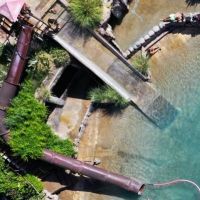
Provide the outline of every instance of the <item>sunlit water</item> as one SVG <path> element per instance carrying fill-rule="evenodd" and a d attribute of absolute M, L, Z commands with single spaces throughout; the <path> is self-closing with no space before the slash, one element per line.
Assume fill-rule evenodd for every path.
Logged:
<path fill-rule="evenodd" d="M 190 37 L 194 30 L 189 29 L 180 31 L 183 34 L 172 34 L 157 44 L 162 48 L 161 52 L 152 59 L 151 68 L 153 79 L 152 83 L 157 90 L 179 110 L 178 116 L 171 126 L 161 130 L 148 121 L 142 114 L 130 106 L 123 114 L 118 122 L 114 121 L 110 128 L 115 139 L 113 143 L 113 151 L 117 152 L 116 161 L 111 161 L 110 168 L 128 176 L 136 177 L 146 183 L 163 182 L 179 178 L 190 179 L 200 185 L 200 84 L 200 32 Z M 129 19 L 125 19 L 125 24 L 116 28 L 116 35 L 118 32 L 118 41 L 126 47 L 131 40 L 131 36 L 124 38 L 122 33 L 127 30 L 127 23 L 129 28 L 128 34 L 132 34 L 134 39 L 139 37 L 139 32 L 143 33 L 148 30 L 149 26 L 159 19 L 158 14 L 161 18 L 165 13 L 169 13 L 178 10 L 189 9 L 184 6 L 184 1 L 170 1 L 171 3 L 162 0 L 156 1 L 152 0 L 152 4 L 156 5 L 156 2 L 163 5 L 162 10 L 157 11 L 156 16 L 151 13 L 154 8 L 158 10 L 155 6 L 151 9 L 151 4 L 147 3 L 136 12 L 139 18 L 133 22 Z M 182 184 L 174 186 L 153 190 L 147 188 L 142 196 L 139 198 L 131 194 L 121 191 L 117 192 L 113 195 L 102 198 L 112 200 L 124 199 L 141 200 L 191 200 L 200 199 L 200 195 L 193 186 L 186 184 Z M 140 20 L 149 14 L 154 17 L 148 19 L 151 23 L 144 22 L 145 26 L 138 26 Z M 135 1 L 140 5 L 151 1 Z"/>
<path fill-rule="evenodd" d="M 113 123 L 111 129 L 116 138 L 113 144 L 113 148 L 117 153 L 118 162 L 111 161 L 110 169 L 118 168 L 122 174 L 129 176 L 136 177 L 146 183 L 151 183 L 167 181 L 179 178 L 190 179 L 200 184 L 200 94 L 200 69 L 200 53 L 199 49 L 200 45 L 200 34 L 192 38 L 185 36 L 183 37 L 188 39 L 183 39 L 181 35 L 170 35 L 163 42 L 163 52 L 153 58 L 152 63 L 153 83 L 154 87 L 176 107 L 179 111 L 178 116 L 171 126 L 161 130 L 148 121 L 143 115 L 132 107 L 130 107 L 126 110 L 117 124 Z M 187 184 L 180 185 L 154 190 L 146 189 L 143 196 L 138 198 L 142 200 L 186 200 L 199 199 L 200 195 L 195 188 Z M 105 199 L 110 199 L 114 200 L 119 199 L 137 199 L 134 195 L 123 192 L 119 194 Z"/>
<path fill-rule="evenodd" d="M 162 51 L 152 58 L 151 69 L 153 78 L 152 83 L 156 89 L 178 109 L 179 113 L 175 121 L 168 127 L 162 130 L 155 126 L 149 121 L 138 111 L 131 106 L 125 110 L 123 114 L 117 121 L 113 120 L 113 124 L 109 128 L 113 135 L 114 140 L 112 148 L 116 155 L 116 161 L 111 160 L 110 169 L 131 177 L 136 177 L 146 183 L 151 183 L 162 182 L 180 178 L 193 180 L 200 185 L 200 91 L 200 35 L 199 33 L 192 38 L 189 33 L 195 30 L 180 31 L 183 34 L 171 34 L 158 44 L 162 47 Z M 193 186 L 186 184 L 182 184 L 174 186 L 154 190 L 146 188 L 144 194 L 139 198 L 129 193 L 119 190 L 114 189 L 115 193 L 99 199 L 114 200 L 122 199 L 143 200 L 191 200 L 199 199 L 200 195 Z M 105 187 L 101 191 L 105 195 Z M 107 189 L 109 194 L 110 189 Z"/>
<path fill-rule="evenodd" d="M 113 154 L 114 159 L 104 161 L 110 163 L 106 166 L 108 170 L 115 171 L 130 177 L 136 177 L 146 183 L 154 183 L 167 181 L 179 178 L 192 180 L 200 185 L 200 80 L 200 30 L 196 35 L 192 35 L 196 31 L 187 29 L 188 30 L 179 30 L 180 34 L 171 34 L 158 43 L 162 50 L 151 59 L 152 84 L 159 92 L 177 108 L 179 112 L 175 121 L 168 127 L 162 130 L 155 126 L 141 113 L 130 105 L 121 115 L 112 117 L 104 123 L 100 129 L 99 139 L 106 143 L 110 139 L 112 144 L 105 147 L 101 144 L 100 145 L 103 150 L 110 148 Z M 137 5 L 132 5 L 128 18 L 124 19 L 123 23 L 115 28 L 115 34 L 121 47 L 125 49 L 138 38 L 153 27 L 162 18 L 173 12 L 181 11 L 185 12 L 190 11 L 197 11 L 199 7 L 187 7 L 184 0 L 136 0 Z M 186 184 L 182 184 L 160 189 L 153 189 L 146 188 L 144 193 L 141 197 L 124 191 L 114 187 L 97 186 L 90 195 L 85 196 L 84 200 L 88 199 L 109 200 L 190 200 L 200 199 L 200 195 L 193 186 Z"/>

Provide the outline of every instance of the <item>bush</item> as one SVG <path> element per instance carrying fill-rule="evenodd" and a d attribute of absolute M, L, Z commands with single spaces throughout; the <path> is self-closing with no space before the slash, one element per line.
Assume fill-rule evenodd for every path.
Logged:
<path fill-rule="evenodd" d="M 72 16 L 74 19 L 74 21 L 82 27 L 91 28 L 93 28 L 99 24 L 101 20 L 102 12 L 103 9 L 102 4 L 102 0 L 70 0 L 69 4 L 69 8 Z"/>
<path fill-rule="evenodd" d="M 133 62 L 134 67 L 140 72 L 144 75 L 148 75 L 148 70 L 149 66 L 148 62 L 149 58 L 147 57 L 145 57 L 141 55 L 140 56 L 136 56 Z"/>
<path fill-rule="evenodd" d="M 36 177 L 28 174 L 24 176 L 22 176 L 18 174 L 16 174 L 10 170 L 9 170 L 8 166 L 6 166 L 4 161 L 2 157 L 0 157 L 0 195 L 4 195 L 5 196 L 11 200 L 21 200 L 38 199 L 39 196 L 41 196 L 41 191 L 42 193 L 43 187 L 42 182 Z"/>
<path fill-rule="evenodd" d="M 55 65 L 57 67 L 61 66 L 65 64 L 69 64 L 70 60 L 70 57 L 67 51 L 60 47 L 55 46 L 51 48 L 44 47 L 46 48 L 43 50 L 36 51 L 33 55 L 29 61 L 28 68 L 28 72 L 30 77 L 35 80 L 40 82 L 49 72 L 51 68 L 51 67 Z"/>
<path fill-rule="evenodd" d="M 55 47 L 53 48 L 51 48 L 49 52 L 49 53 L 53 60 L 54 64 L 58 67 L 64 65 L 68 65 L 70 61 L 70 57 L 67 51 L 61 48 Z"/>
<path fill-rule="evenodd" d="M 68 140 L 61 140 L 58 136 L 54 135 L 50 127 L 46 124 L 47 112 L 45 105 L 41 103 L 34 98 L 34 92 L 35 90 L 33 86 L 31 81 L 26 81 L 23 86 L 22 90 L 20 91 L 18 95 L 12 102 L 11 106 L 7 112 L 6 123 L 10 130 L 10 138 L 9 143 L 12 149 L 15 154 L 20 155 L 23 160 L 28 160 L 29 158 L 34 159 L 41 157 L 44 149 L 48 148 L 62 154 L 69 156 L 73 156 L 75 153 L 72 142 Z"/>
<path fill-rule="evenodd" d="M 37 80 L 40 80 L 44 78 L 48 73 L 52 64 L 53 60 L 49 54 L 45 51 L 43 50 L 39 50 L 41 51 L 36 52 L 33 57 L 29 60 L 29 65 L 28 63 L 29 70 L 28 70 L 31 77 Z"/>
<path fill-rule="evenodd" d="M 95 88 L 90 91 L 88 95 L 92 102 L 97 103 L 112 103 L 116 105 L 114 106 L 126 106 L 128 103 L 128 101 L 127 101 L 122 97 L 114 90 L 108 86 L 102 86 L 104 87 Z"/>
<path fill-rule="evenodd" d="M 7 65 L 4 65 L 0 64 L 0 84 L 1 86 L 7 74 L 8 69 Z"/>

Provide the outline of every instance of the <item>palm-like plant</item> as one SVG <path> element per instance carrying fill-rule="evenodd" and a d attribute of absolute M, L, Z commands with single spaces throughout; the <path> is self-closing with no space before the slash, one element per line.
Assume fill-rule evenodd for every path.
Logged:
<path fill-rule="evenodd" d="M 93 28 L 98 25 L 101 20 L 102 12 L 102 0 L 70 0 L 69 4 L 69 8 L 72 16 L 73 17 L 75 22 L 77 23 L 82 27 L 89 28 Z"/>
<path fill-rule="evenodd" d="M 140 56 L 136 56 L 133 62 L 134 67 L 140 72 L 144 75 L 147 75 L 148 74 L 149 62 L 148 64 L 149 57 L 145 57 L 141 55 Z"/>

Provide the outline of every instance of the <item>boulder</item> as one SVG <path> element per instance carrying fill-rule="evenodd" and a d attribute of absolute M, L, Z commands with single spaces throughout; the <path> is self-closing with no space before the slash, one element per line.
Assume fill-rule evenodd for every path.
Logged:
<path fill-rule="evenodd" d="M 149 36 L 151 37 L 156 33 L 152 30 L 150 30 L 148 33 Z"/>
<path fill-rule="evenodd" d="M 157 26 L 154 26 L 152 30 L 155 32 L 156 32 L 160 31 L 160 27 L 156 25 Z"/>

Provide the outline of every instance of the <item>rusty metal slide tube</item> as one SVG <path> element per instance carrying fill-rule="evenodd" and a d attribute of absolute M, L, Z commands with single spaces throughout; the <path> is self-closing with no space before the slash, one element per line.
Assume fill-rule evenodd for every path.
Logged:
<path fill-rule="evenodd" d="M 11 62 L 9 71 L 7 77 L 5 81 L 14 85 L 18 85 L 19 84 L 22 72 L 23 72 L 24 66 L 27 60 L 27 55 L 29 48 L 32 36 L 32 32 L 33 28 L 29 26 L 23 26 L 18 40 L 17 43 L 16 49 L 15 49 L 13 57 Z"/>
<path fill-rule="evenodd" d="M 26 60 L 27 53 L 30 45 L 32 32 L 32 28 L 28 26 L 23 26 L 17 44 L 16 50 L 13 56 L 12 63 L 11 61 L 10 69 L 4 82 L 0 90 L 0 136 L 7 142 L 9 139 L 9 132 L 6 127 L 5 122 L 6 109 L 10 104 L 11 101 L 14 97 L 19 84 Z M 141 194 L 144 187 L 144 184 L 135 179 L 133 179 L 114 173 L 105 170 L 85 163 L 72 158 L 66 157 L 48 150 L 44 150 L 43 155 L 40 160 L 42 160 L 55 165 L 61 167 L 65 169 L 69 169 L 73 171 L 81 174 L 98 180 L 116 185 L 129 191 L 134 192 Z"/>
<path fill-rule="evenodd" d="M 59 154 L 53 152 L 49 150 L 45 150 L 41 159 L 48 162 L 52 164 L 63 168 L 72 170 L 73 171 L 89 177 L 98 180 L 116 185 L 126 190 L 140 194 L 143 192 L 144 184 L 135 179 L 131 179 L 131 178 L 114 173 L 85 163 L 74 159 L 72 158 L 66 157 Z"/>
<path fill-rule="evenodd" d="M 8 140 L 8 136 L 7 134 L 8 132 L 4 123 L 4 119 L 6 114 L 6 110 L 8 106 L 9 106 L 11 101 L 14 97 L 16 93 L 16 91 L 20 82 L 21 76 L 24 69 L 24 66 L 26 62 L 26 58 L 29 48 L 31 40 L 33 28 L 29 26 L 23 26 L 21 30 L 14 54 L 13 55 L 9 70 L 7 76 L 0 89 L 0 135 L 5 139 L 3 140 Z"/>

